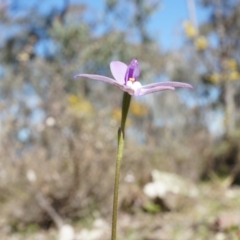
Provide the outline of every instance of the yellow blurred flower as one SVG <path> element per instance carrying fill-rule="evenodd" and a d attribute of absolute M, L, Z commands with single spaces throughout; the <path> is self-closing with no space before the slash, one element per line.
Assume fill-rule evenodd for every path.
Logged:
<path fill-rule="evenodd" d="M 112 117 L 116 120 L 120 120 L 121 118 L 121 109 L 118 107 L 117 107 L 113 109 L 112 113 Z"/>
<path fill-rule="evenodd" d="M 232 81 L 234 81 L 240 79 L 240 75 L 238 71 L 234 70 L 236 71 L 231 71 L 228 76 L 228 79 Z"/>
<path fill-rule="evenodd" d="M 136 101 L 132 101 L 131 105 L 130 106 L 130 112 L 135 115 L 139 117 L 142 116 L 146 115 L 148 113 L 148 109 L 146 105 L 142 103 Z"/>
<path fill-rule="evenodd" d="M 237 63 L 235 59 L 229 59 L 228 61 L 228 65 L 229 69 L 234 70 L 237 68 Z"/>
<path fill-rule="evenodd" d="M 208 44 L 207 40 L 204 36 L 201 36 L 197 37 L 194 41 L 194 45 L 197 50 L 203 50 L 207 48 Z"/>
<path fill-rule="evenodd" d="M 67 97 L 70 108 L 71 109 L 75 112 L 83 113 L 88 114 L 92 114 L 93 112 L 93 107 L 91 103 L 87 100 L 82 97 L 84 96 L 72 94 L 69 94 Z"/>
<path fill-rule="evenodd" d="M 220 81 L 221 75 L 218 73 L 214 73 L 210 75 L 209 76 L 209 81 L 212 83 L 218 83 Z"/>
<path fill-rule="evenodd" d="M 79 99 L 78 98 L 75 94 L 69 94 L 68 97 L 68 101 L 70 105 L 74 105 L 78 103 Z"/>
<path fill-rule="evenodd" d="M 187 37 L 188 36 L 190 38 L 195 38 L 193 37 L 197 36 L 197 30 L 190 21 L 184 21 L 183 24 L 184 31 Z"/>

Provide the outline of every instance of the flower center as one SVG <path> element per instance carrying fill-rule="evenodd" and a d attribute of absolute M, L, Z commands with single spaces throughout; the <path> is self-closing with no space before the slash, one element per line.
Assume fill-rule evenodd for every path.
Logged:
<path fill-rule="evenodd" d="M 134 82 L 135 80 L 135 78 L 129 78 L 128 81 Z"/>
<path fill-rule="evenodd" d="M 135 78 L 133 82 L 132 80 L 127 81 L 126 85 L 130 88 L 134 90 L 134 91 L 140 88 L 142 87 L 140 86 L 142 86 L 140 82 L 136 81 L 135 82 Z"/>

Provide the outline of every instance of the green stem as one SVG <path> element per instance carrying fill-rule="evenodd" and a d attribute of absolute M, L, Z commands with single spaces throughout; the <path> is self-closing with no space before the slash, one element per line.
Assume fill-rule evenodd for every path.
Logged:
<path fill-rule="evenodd" d="M 117 222 L 118 204 L 118 198 L 119 184 L 120 172 L 122 155 L 123 151 L 124 143 L 123 133 L 121 129 L 122 128 L 119 128 L 118 133 L 118 145 L 117 158 L 115 172 L 115 178 L 114 189 L 113 204 L 112 223 L 112 240 L 116 240 Z"/>
<path fill-rule="evenodd" d="M 131 95 L 127 94 L 129 93 L 124 92 L 122 104 L 122 112 L 121 125 L 121 129 L 123 133 L 123 139 L 124 137 L 125 125 L 126 121 L 129 108 L 131 100 Z"/>
<path fill-rule="evenodd" d="M 120 173 L 122 157 L 123 153 L 124 141 L 124 133 L 126 120 L 131 100 L 131 96 L 127 93 L 124 93 L 123 97 L 122 108 L 122 113 L 121 126 L 118 130 L 118 146 L 115 173 L 114 191 L 113 202 L 112 223 L 112 233 L 111 240 L 116 240 L 117 224 L 118 204 L 119 181 L 120 177 Z"/>

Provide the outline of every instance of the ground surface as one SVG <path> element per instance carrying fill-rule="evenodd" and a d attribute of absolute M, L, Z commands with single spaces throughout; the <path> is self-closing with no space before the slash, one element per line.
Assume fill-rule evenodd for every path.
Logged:
<path fill-rule="evenodd" d="M 196 186 L 199 190 L 200 194 L 195 200 L 188 204 L 183 208 L 175 211 L 165 212 L 160 212 L 153 214 L 147 213 L 140 210 L 132 214 L 124 212 L 120 212 L 119 217 L 118 240 L 125 240 L 199 240 L 236 240 L 240 239 L 240 187 L 232 187 L 227 189 L 219 185 L 207 183 Z M 75 240 L 103 240 L 110 239 L 110 227 L 109 220 L 101 219 L 96 223 L 89 223 L 88 226 L 78 223 L 73 225 L 75 232 Z M 59 239 L 59 235 L 57 230 L 53 228 L 47 231 L 36 228 L 32 228 L 20 233 L 10 233 L 5 230 L 1 233 L 1 239 L 10 240 L 44 240 Z"/>

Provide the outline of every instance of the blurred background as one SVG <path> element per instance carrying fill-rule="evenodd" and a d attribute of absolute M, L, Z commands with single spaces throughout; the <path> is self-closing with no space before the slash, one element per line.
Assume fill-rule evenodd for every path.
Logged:
<path fill-rule="evenodd" d="M 127 123 L 126 141 L 121 176 L 119 208 L 119 239 L 142 240 L 240 239 L 240 53 L 240 0 L 131 0 L 101 0 L 97 1 L 73 0 L 44 0 L 40 1 L 0 0 L 0 194 L 0 239 L 28 239 L 97 240 L 110 238 L 111 210 L 117 140 L 117 130 L 120 122 L 122 93 L 115 87 L 87 79 L 72 79 L 76 73 L 89 73 L 111 76 L 109 64 L 113 59 L 128 63 L 134 57 L 138 58 L 141 70 L 140 82 L 145 83 L 170 80 L 187 82 L 194 86 L 194 90 L 182 89 L 133 98 Z"/>

